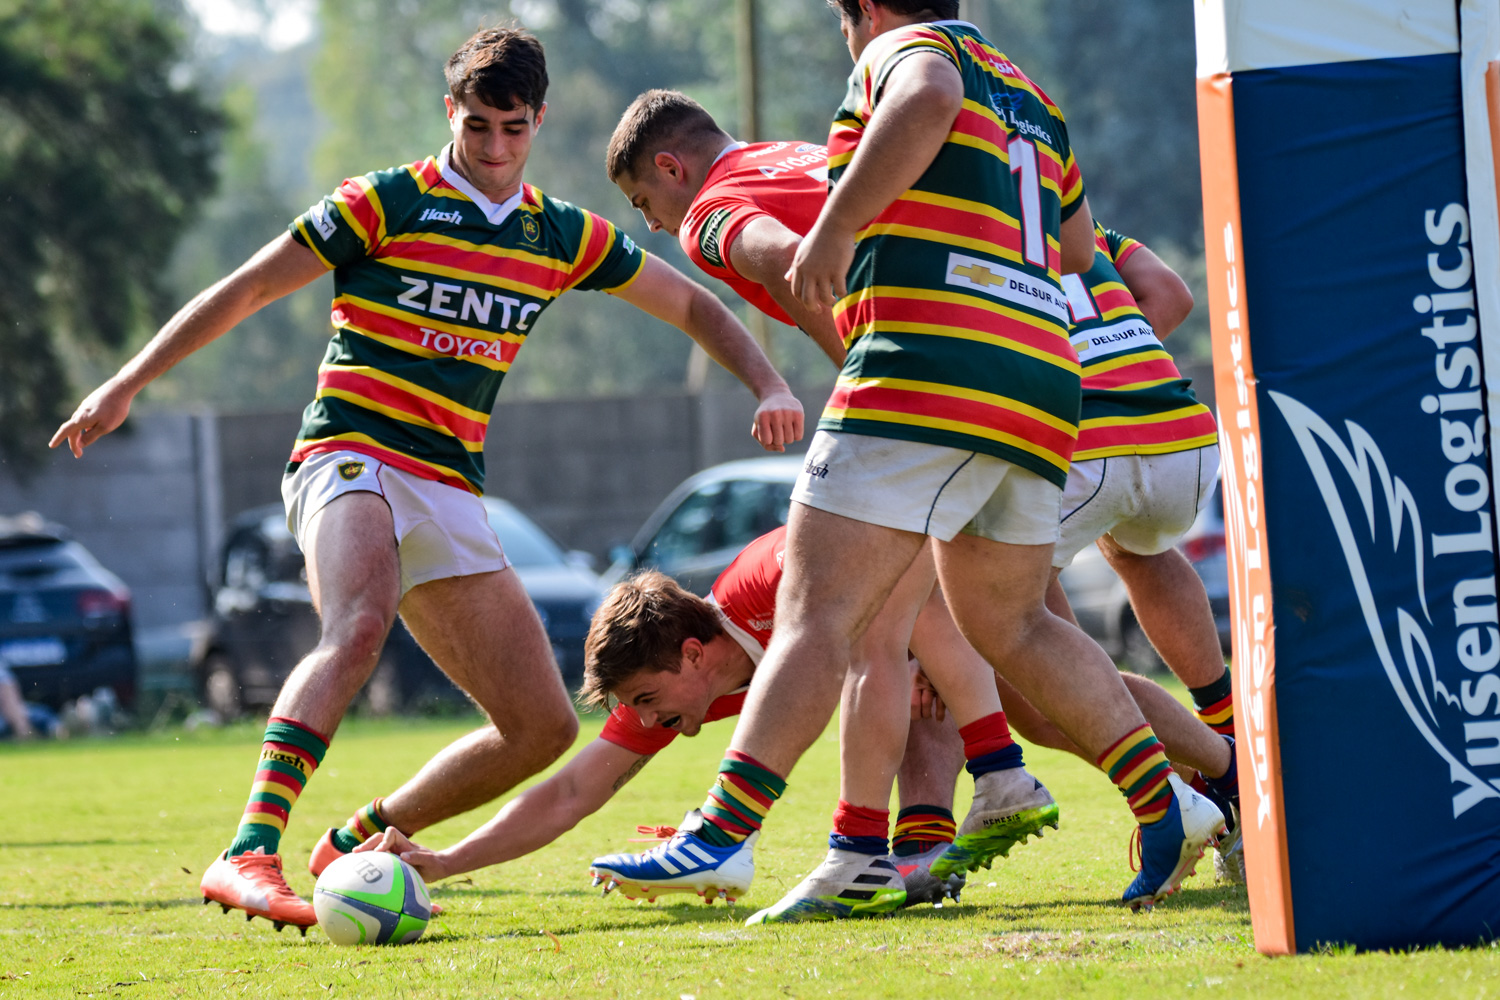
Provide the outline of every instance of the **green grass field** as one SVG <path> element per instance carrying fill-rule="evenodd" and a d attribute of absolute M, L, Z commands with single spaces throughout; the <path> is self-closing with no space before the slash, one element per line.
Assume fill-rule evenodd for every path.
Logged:
<path fill-rule="evenodd" d="M 765 829 L 752 893 L 734 908 L 692 902 L 639 904 L 589 889 L 586 865 L 595 855 L 628 848 L 636 823 L 674 823 L 701 799 L 732 729 L 726 721 L 664 751 L 612 804 L 550 847 L 519 861 L 432 887 L 446 909 L 420 943 L 400 948 L 336 948 L 313 929 L 306 939 L 200 905 L 198 877 L 234 829 L 244 801 L 259 733 L 253 726 L 0 748 L 0 795 L 10 808 L 0 842 L 0 995 L 163 997 L 175 996 L 552 997 L 740 998 L 745 997 L 1186 996 L 1476 998 L 1500 996 L 1500 948 L 1391 954 L 1326 953 L 1274 961 L 1255 954 L 1243 891 L 1212 886 L 1210 870 L 1152 912 L 1132 915 L 1115 902 L 1127 881 L 1128 813 L 1112 786 L 1076 759 L 1035 750 L 1027 761 L 1062 803 L 1062 829 L 972 878 L 961 904 L 910 909 L 891 918 L 755 929 L 742 927 L 744 917 L 777 898 L 821 859 L 837 785 L 834 729 L 802 761 Z M 409 776 L 430 754 L 467 728 L 462 721 L 349 721 L 295 811 L 283 846 L 293 887 L 308 896 L 307 853 L 322 830 Z M 425 832 L 419 841 L 444 847 L 488 815 L 487 809 Z M 585 722 L 581 741 L 598 733 L 595 720 Z M 1398 863 L 1400 838 L 1392 835 L 1392 861 Z"/>

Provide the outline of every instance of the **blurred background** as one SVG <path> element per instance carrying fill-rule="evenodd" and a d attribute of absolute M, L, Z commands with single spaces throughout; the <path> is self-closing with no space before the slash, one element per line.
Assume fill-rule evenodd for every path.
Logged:
<path fill-rule="evenodd" d="M 327 339 L 331 277 L 269 307 L 156 382 L 139 399 L 128 425 L 78 461 L 44 448 L 53 429 L 184 301 L 234 268 L 345 177 L 424 158 L 447 142 L 442 62 L 475 28 L 519 21 L 543 39 L 550 59 L 549 113 L 526 173 L 529 183 L 606 215 L 650 251 L 691 272 L 672 237 L 650 234 L 603 172 L 604 145 L 621 111 L 640 90 L 669 86 L 693 95 L 739 138 L 823 140 L 851 66 L 833 13 L 819 0 L 25 0 L 0 0 L 0 371 L 0 516 L 32 511 L 87 550 L 128 590 L 141 682 L 128 698 L 135 713 L 181 714 L 213 687 L 207 664 L 223 625 L 230 541 L 278 498 L 279 477 Z M 746 434 L 751 398 L 676 332 L 605 296 L 575 294 L 553 306 L 503 388 L 487 453 L 491 492 L 518 505 L 574 567 L 636 559 L 652 543 L 643 526 L 679 483 L 708 466 L 758 453 Z M 1204 302 L 1191 5 L 1187 0 L 964 0 L 963 11 L 1063 107 L 1097 219 L 1145 242 L 1182 274 Z M 25 559 L 19 576 L 0 569 L 0 662 L 75 655 L 53 620 L 19 622 L 15 594 L 46 575 Z M 756 321 L 728 288 L 703 279 L 749 321 L 814 418 L 834 373 L 797 331 Z M 1200 307 L 1169 343 L 1202 397 L 1212 404 L 1206 315 Z"/>

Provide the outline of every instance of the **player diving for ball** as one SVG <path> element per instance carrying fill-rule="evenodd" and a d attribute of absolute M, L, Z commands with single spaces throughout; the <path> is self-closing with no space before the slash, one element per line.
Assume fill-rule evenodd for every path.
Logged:
<path fill-rule="evenodd" d="M 1077 438 L 1080 376 L 1060 274 L 1087 271 L 1096 257 L 1095 232 L 1060 112 L 1018 68 L 957 15 L 957 3 L 914 0 L 839 0 L 835 3 L 856 67 L 830 138 L 832 193 L 793 255 L 789 286 L 808 312 L 830 310 L 848 355 L 793 496 L 778 635 L 754 679 L 731 748 L 691 846 L 715 857 L 706 867 L 731 864 L 785 786 L 785 776 L 831 715 L 852 644 L 933 537 L 944 593 L 964 633 L 990 663 L 1118 784 L 1141 828 L 1144 868 L 1123 894 L 1130 905 L 1149 905 L 1173 891 L 1223 825 L 1222 812 L 1172 775 L 1160 743 L 1101 649 L 1045 607 L 1070 457 Z M 754 805 L 750 815 L 727 821 L 712 812 L 716 797 L 737 789 Z M 805 883 L 764 916 L 775 918 L 812 898 Z M 651 858 L 615 864 L 621 882 L 649 874 Z"/>
<path fill-rule="evenodd" d="M 713 294 L 639 249 L 603 217 L 546 196 L 522 180 L 527 158 L 544 117 L 547 74 L 542 45 L 521 29 L 478 31 L 448 60 L 446 104 L 453 140 L 437 156 L 348 180 L 228 277 L 191 300 L 120 372 L 87 397 L 50 442 L 67 442 L 75 455 L 123 422 L 134 397 L 145 385 L 261 307 L 333 270 L 332 337 L 283 482 L 289 524 L 307 558 L 308 582 L 321 622 L 320 641 L 286 680 L 271 714 L 245 811 L 231 844 L 203 873 L 204 900 L 305 929 L 316 921 L 311 907 L 287 887 L 278 850 L 288 815 L 321 760 L 350 700 L 372 673 L 397 611 L 434 661 L 487 713 L 491 724 L 441 752 L 426 770 L 464 775 L 464 780 L 423 787 L 430 797 L 398 794 L 385 801 L 391 820 L 460 813 L 488 801 L 550 763 L 572 744 L 578 725 L 542 625 L 485 518 L 483 448 L 490 411 L 503 377 L 546 306 L 573 288 L 606 291 L 685 331 L 757 395 L 754 435 L 767 450 L 779 451 L 802 435 L 802 408 L 744 328 Z"/>

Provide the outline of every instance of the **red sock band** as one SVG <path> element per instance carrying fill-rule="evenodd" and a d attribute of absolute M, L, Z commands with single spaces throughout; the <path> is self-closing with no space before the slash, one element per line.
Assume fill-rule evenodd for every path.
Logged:
<path fill-rule="evenodd" d="M 833 815 L 833 833 L 849 837 L 875 837 L 883 839 L 887 838 L 889 827 L 889 811 L 871 809 L 852 805 L 841 799 Z"/>
<path fill-rule="evenodd" d="M 964 742 L 964 755 L 966 760 L 971 760 L 1006 748 L 1013 745 L 1014 741 L 1009 730 L 1005 712 L 1001 711 L 984 717 L 960 728 L 959 733 Z"/>

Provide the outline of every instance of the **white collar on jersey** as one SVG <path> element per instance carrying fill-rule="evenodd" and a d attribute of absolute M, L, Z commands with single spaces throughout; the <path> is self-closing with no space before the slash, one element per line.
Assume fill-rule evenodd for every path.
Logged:
<path fill-rule="evenodd" d="M 753 665 L 758 666 L 763 658 L 766 650 L 753 635 L 743 629 L 732 620 L 728 616 L 718 604 L 711 592 L 705 599 L 717 612 L 720 622 L 729 636 L 736 641 L 749 656 Z"/>
<path fill-rule="evenodd" d="M 743 141 L 730 141 L 716 156 L 710 165 L 710 169 L 725 156 L 731 152 L 746 148 L 750 143 Z"/>
<path fill-rule="evenodd" d="M 450 157 L 453 143 L 448 143 L 437 157 L 437 164 L 442 178 L 465 195 L 478 206 L 492 225 L 500 225 L 521 204 L 524 194 L 524 188 L 499 205 L 495 204 L 471 185 L 452 164 Z"/>

